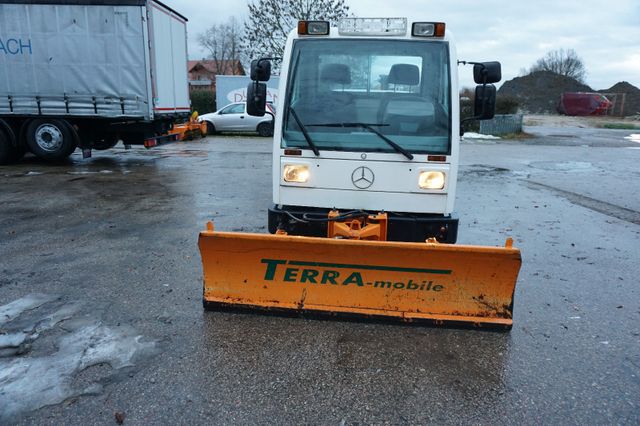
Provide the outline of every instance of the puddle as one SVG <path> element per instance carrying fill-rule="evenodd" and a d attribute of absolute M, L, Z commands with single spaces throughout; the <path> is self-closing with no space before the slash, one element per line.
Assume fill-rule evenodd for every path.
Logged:
<path fill-rule="evenodd" d="M 19 177 L 23 177 L 40 176 L 45 174 L 44 172 L 32 171 L 27 171 L 29 172 L 10 173 L 2 175 L 5 177 L 14 178 Z"/>
<path fill-rule="evenodd" d="M 104 324 L 98 319 L 79 315 L 83 304 L 79 302 L 62 303 L 57 296 L 33 294 L 0 307 L 0 408 L 0 424 L 18 420 L 21 415 L 45 406 L 58 404 L 77 396 L 102 393 L 103 385 L 121 376 L 119 372 L 125 368 L 133 368 L 147 358 L 158 353 L 157 343 L 141 336 L 133 328 L 126 326 L 112 326 Z M 101 376 L 80 385 L 76 379 L 84 371 L 95 366 L 100 366 Z"/>
<path fill-rule="evenodd" d="M 83 171 L 68 171 L 67 174 L 72 175 L 80 175 L 99 174 L 111 174 L 114 172 L 110 170 L 90 171 L 85 171 L 87 170 Z"/>
<path fill-rule="evenodd" d="M 495 176 L 500 175 L 511 172 L 511 170 L 505 168 L 495 167 L 487 165 L 477 164 L 473 164 L 475 165 L 460 166 L 460 174 L 466 176 L 470 175 L 479 176 L 479 175 L 486 176 Z"/>
<path fill-rule="evenodd" d="M 170 151 L 165 154 L 159 156 L 163 158 L 182 157 L 208 157 L 208 152 L 199 150 L 186 150 L 182 151 Z"/>
<path fill-rule="evenodd" d="M 529 164 L 530 167 L 544 170 L 555 171 L 575 171 L 588 170 L 593 169 L 593 165 L 588 162 L 578 162 L 569 161 L 565 162 L 534 162 Z"/>
<path fill-rule="evenodd" d="M 558 138 L 578 138 L 578 136 L 573 134 L 550 134 L 545 137 Z"/>

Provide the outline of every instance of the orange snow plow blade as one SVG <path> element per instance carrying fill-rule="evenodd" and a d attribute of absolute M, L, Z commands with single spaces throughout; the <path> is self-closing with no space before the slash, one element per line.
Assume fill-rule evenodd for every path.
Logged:
<path fill-rule="evenodd" d="M 213 224 L 209 223 L 208 230 L 200 233 L 199 244 L 203 265 L 204 279 L 203 303 L 206 309 L 259 309 L 280 312 L 357 316 L 405 321 L 425 321 L 437 324 L 459 324 L 511 328 L 514 291 L 521 262 L 520 250 L 512 247 L 510 238 L 505 247 L 491 247 L 438 244 L 434 242 L 414 243 L 321 238 L 281 235 L 219 232 L 213 230 Z"/>

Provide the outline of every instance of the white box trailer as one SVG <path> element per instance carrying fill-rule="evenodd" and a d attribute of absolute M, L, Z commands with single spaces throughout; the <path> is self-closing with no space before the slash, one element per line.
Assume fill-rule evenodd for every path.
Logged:
<path fill-rule="evenodd" d="M 36 0 L 0 0 L 0 145 L 9 145 L 0 149 L 0 162 L 18 158 L 26 149 L 45 159 L 57 159 L 67 156 L 78 146 L 85 151 L 111 148 L 120 140 L 129 145 L 149 143 L 166 134 L 175 120 L 186 118 L 190 112 L 187 66 L 186 18 L 162 3 L 154 0 Z"/>

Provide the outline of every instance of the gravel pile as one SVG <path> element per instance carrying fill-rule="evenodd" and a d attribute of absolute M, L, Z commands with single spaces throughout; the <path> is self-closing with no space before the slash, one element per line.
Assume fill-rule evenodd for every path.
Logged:
<path fill-rule="evenodd" d="M 498 98 L 513 98 L 518 102 L 521 112 L 534 114 L 547 113 L 557 114 L 557 107 L 561 94 L 565 92 L 596 92 L 592 88 L 572 78 L 560 75 L 547 71 L 538 71 L 522 77 L 517 77 L 504 83 L 498 91 Z M 627 82 L 623 81 L 618 83 L 607 89 L 599 90 L 600 93 L 627 93 L 623 112 L 625 116 L 640 114 L 640 89 Z M 619 106 L 615 106 L 615 115 L 619 110 Z M 621 101 L 621 95 L 617 101 Z"/>
<path fill-rule="evenodd" d="M 610 89 L 599 90 L 602 93 L 617 93 L 619 94 L 626 93 L 623 115 L 628 116 L 640 114 L 640 89 L 625 81 L 614 84 Z M 616 106 L 616 112 L 619 112 L 618 106 Z M 621 96 L 618 96 L 618 100 L 621 101 Z"/>
<path fill-rule="evenodd" d="M 561 94 L 565 92 L 593 92 L 594 90 L 588 86 L 572 78 L 564 76 L 547 71 L 538 71 L 522 77 L 517 77 L 504 83 L 498 91 L 498 97 L 508 97 L 516 99 L 522 112 L 527 113 L 557 113 L 557 107 Z"/>

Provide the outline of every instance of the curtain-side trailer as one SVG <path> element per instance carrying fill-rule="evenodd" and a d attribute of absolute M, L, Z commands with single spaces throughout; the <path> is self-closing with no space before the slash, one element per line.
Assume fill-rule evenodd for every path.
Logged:
<path fill-rule="evenodd" d="M 17 160 L 28 150 L 42 159 L 55 160 L 67 157 L 78 147 L 88 156 L 92 149 L 102 150 L 111 148 L 121 141 L 126 145 L 154 145 L 165 138 L 174 121 L 188 117 L 190 110 L 187 70 L 186 18 L 162 3 L 154 0 L 37 0 L 0 0 L 0 164 Z"/>

